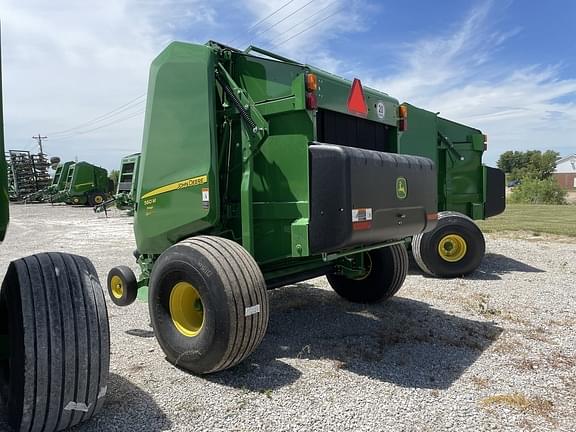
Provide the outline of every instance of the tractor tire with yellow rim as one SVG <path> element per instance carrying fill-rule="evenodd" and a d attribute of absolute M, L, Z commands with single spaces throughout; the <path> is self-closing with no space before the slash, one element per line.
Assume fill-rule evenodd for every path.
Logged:
<path fill-rule="evenodd" d="M 485 254 L 485 240 L 481 231 L 472 219 L 460 213 L 448 211 L 440 212 L 436 228 L 432 231 L 414 236 L 411 243 L 413 255 L 417 264 L 422 271 L 434 276 L 447 278 L 464 276 L 473 272 L 478 268 Z"/>
<path fill-rule="evenodd" d="M 261 271 L 253 257 L 240 245 L 228 239 L 210 236 L 198 236 L 178 242 L 163 252 L 154 264 L 151 274 L 149 294 L 149 307 L 152 325 L 157 339 L 168 360 L 175 365 L 196 374 L 205 374 L 227 369 L 241 362 L 257 348 L 266 332 L 269 314 L 269 305 L 265 281 Z"/>
<path fill-rule="evenodd" d="M 111 300 L 118 306 L 129 306 L 137 299 L 138 286 L 135 274 L 132 271 L 128 266 L 118 266 L 111 269 L 108 274 L 107 283 L 108 293 Z"/>
<path fill-rule="evenodd" d="M 92 192 L 88 197 L 88 202 L 89 206 L 93 207 L 102 204 L 105 200 L 105 194 L 104 194 L 100 192 Z"/>
<path fill-rule="evenodd" d="M 395 244 L 383 248 L 370 251 L 364 253 L 364 261 L 366 269 L 366 273 L 356 278 L 349 278 L 343 275 L 335 274 L 328 274 L 327 279 L 334 291 L 342 297 L 352 302 L 363 303 L 374 303 L 384 301 L 396 294 L 405 281 L 409 264 L 408 255 L 404 244 Z"/>

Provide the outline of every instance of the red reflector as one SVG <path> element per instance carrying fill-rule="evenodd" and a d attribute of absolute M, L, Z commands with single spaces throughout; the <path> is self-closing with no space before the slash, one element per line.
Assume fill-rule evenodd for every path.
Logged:
<path fill-rule="evenodd" d="M 363 230 L 367 230 L 372 228 L 372 221 L 360 221 L 356 222 L 353 222 L 353 229 L 354 231 Z"/>
<path fill-rule="evenodd" d="M 427 213 L 426 216 L 426 220 L 429 221 L 433 221 L 438 220 L 438 213 Z"/>
<path fill-rule="evenodd" d="M 348 100 L 347 104 L 349 112 L 363 116 L 367 116 L 368 112 L 368 108 L 365 99 L 361 83 L 359 79 L 355 78 L 352 84 L 351 91 Z"/>
<path fill-rule="evenodd" d="M 306 95 L 306 108 L 309 110 L 313 110 L 317 109 L 318 104 L 317 101 L 317 97 L 315 93 L 307 92 Z"/>
<path fill-rule="evenodd" d="M 401 132 L 406 131 L 408 127 L 408 119 L 406 118 L 400 118 L 398 121 L 398 130 Z"/>

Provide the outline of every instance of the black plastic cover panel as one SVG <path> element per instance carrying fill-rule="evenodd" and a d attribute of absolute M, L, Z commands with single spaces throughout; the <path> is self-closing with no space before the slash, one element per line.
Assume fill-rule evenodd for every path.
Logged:
<path fill-rule="evenodd" d="M 487 176 L 486 181 L 486 191 L 485 193 L 486 197 L 484 214 L 485 218 L 501 214 L 505 209 L 505 204 L 506 200 L 505 193 L 505 175 L 503 171 L 497 168 L 485 167 Z"/>
<path fill-rule="evenodd" d="M 433 161 L 422 157 L 395 154 L 330 144 L 314 143 L 309 147 L 310 157 L 310 203 L 309 244 L 311 253 L 331 252 L 359 245 L 367 245 L 395 239 L 400 239 L 433 229 L 435 222 L 427 222 L 427 214 L 434 214 L 437 210 L 436 170 Z"/>

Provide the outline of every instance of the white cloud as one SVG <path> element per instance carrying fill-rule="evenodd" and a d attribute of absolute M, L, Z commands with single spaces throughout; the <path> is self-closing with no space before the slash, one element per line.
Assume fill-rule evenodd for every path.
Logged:
<path fill-rule="evenodd" d="M 140 99 L 117 115 L 91 125 L 85 123 L 145 93 L 150 62 L 172 39 L 186 39 L 201 43 L 216 36 L 219 41 L 231 40 L 235 34 L 241 36 L 233 45 L 255 41 L 269 46 L 285 41 L 275 50 L 304 62 L 312 58 L 315 63 L 333 71 L 340 63 L 326 50 L 321 48 L 339 31 L 327 31 L 327 26 L 344 28 L 344 0 L 297 0 L 258 27 L 256 31 L 246 35 L 249 18 L 254 24 L 284 4 L 285 0 L 250 0 L 232 4 L 224 0 L 102 0 L 95 2 L 56 0 L 47 3 L 41 0 L 0 0 L 0 16 L 2 20 L 3 75 L 6 147 L 10 149 L 35 149 L 34 134 L 49 134 L 44 149 L 50 156 L 57 155 L 65 160 L 77 158 L 99 163 L 108 168 L 117 167 L 121 156 L 140 149 L 142 136 L 144 100 Z M 348 24 L 358 17 L 353 13 L 347 13 Z M 291 36 L 304 30 L 302 36 L 286 41 Z M 113 122 L 118 122 L 108 127 L 92 130 Z M 78 129 L 68 130 L 78 125 L 85 125 Z M 328 15 L 328 20 L 318 23 Z"/>
<path fill-rule="evenodd" d="M 500 153 L 507 150 L 546 149 L 555 149 L 563 153 L 574 150 L 576 146 L 576 79 L 560 79 L 560 67 L 539 65 L 536 61 L 532 65 L 504 66 L 494 61 L 497 53 L 520 29 L 499 32 L 493 28 L 493 2 L 485 2 L 481 7 L 473 10 L 460 26 L 441 36 L 427 37 L 405 45 L 402 49 L 387 54 L 396 55 L 397 71 L 393 76 L 368 80 L 371 86 L 384 90 L 396 97 L 435 112 L 440 111 L 442 116 L 482 129 L 489 137 L 488 162 L 494 162 Z"/>
<path fill-rule="evenodd" d="M 149 67 L 151 61 L 167 43 L 183 32 L 201 37 L 215 25 L 215 13 L 209 2 L 201 0 L 101 0 L 97 2 L 66 0 L 47 2 L 39 0 L 2 0 L 0 4 L 0 14 L 2 21 L 3 75 L 6 147 L 28 149 L 33 147 L 32 135 L 69 129 L 107 112 L 146 92 Z M 98 162 L 109 168 L 117 167 L 121 156 L 140 149 L 144 116 L 140 115 L 96 132 L 60 140 L 56 139 L 70 134 L 51 134 L 45 145 L 45 152 L 67 159 L 77 158 Z M 141 103 L 109 120 L 112 121 L 141 112 L 145 104 Z M 201 27 L 202 31 L 194 32 L 195 26 Z"/>
<path fill-rule="evenodd" d="M 366 29 L 373 9 L 384 7 L 379 3 L 349 0 L 295 0 L 249 34 L 245 30 L 285 4 L 287 0 L 249 0 L 231 3 L 224 0 L 102 0 L 98 2 L 23 0 L 0 0 L 2 34 L 6 147 L 11 148 L 32 148 L 32 134 L 65 130 L 105 113 L 146 92 L 149 64 L 164 46 L 173 39 L 186 39 L 201 43 L 212 37 L 242 48 L 251 42 L 300 61 L 312 63 L 334 73 L 359 76 L 368 84 L 399 98 L 484 130 L 490 136 L 489 159 L 495 159 L 500 152 L 509 149 L 546 148 L 574 148 L 576 133 L 576 79 L 560 79 L 561 66 L 533 64 L 510 67 L 494 62 L 495 54 L 522 30 L 517 28 L 498 31 L 495 22 L 495 4 L 487 1 L 473 11 L 461 24 L 443 33 L 397 46 L 374 49 L 374 56 L 366 60 L 362 68 L 346 60 L 346 55 L 338 45 L 338 38 Z M 108 128 L 60 140 L 53 133 L 46 143 L 46 152 L 67 159 L 79 158 L 99 162 L 108 168 L 117 167 L 120 156 L 140 149 L 143 124 L 143 103 L 138 103 L 109 120 L 135 116 Z M 396 71 L 385 78 L 369 72 L 384 59 L 389 63 L 396 60 Z"/>

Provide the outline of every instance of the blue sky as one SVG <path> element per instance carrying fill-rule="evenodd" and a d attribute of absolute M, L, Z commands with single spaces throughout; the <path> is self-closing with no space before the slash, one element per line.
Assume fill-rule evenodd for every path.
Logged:
<path fill-rule="evenodd" d="M 222 0 L 102 0 L 95 2 L 69 0 L 0 0 L 2 31 L 6 145 L 10 148 L 34 149 L 33 134 L 48 134 L 45 152 L 67 159 L 89 160 L 109 168 L 117 167 L 120 157 L 140 149 L 142 136 L 144 97 L 150 60 L 172 39 L 202 43 L 211 38 L 242 48 L 252 43 L 349 78 L 359 77 L 364 83 L 446 117 L 482 129 L 489 137 L 489 149 L 484 160 L 491 164 L 505 150 L 554 149 L 565 155 L 576 152 L 576 0 L 552 0 L 545 2 L 514 0 L 458 0 L 401 2 L 384 0 L 250 0 L 233 2 Z M 277 10 L 273 16 L 258 23 Z"/>

